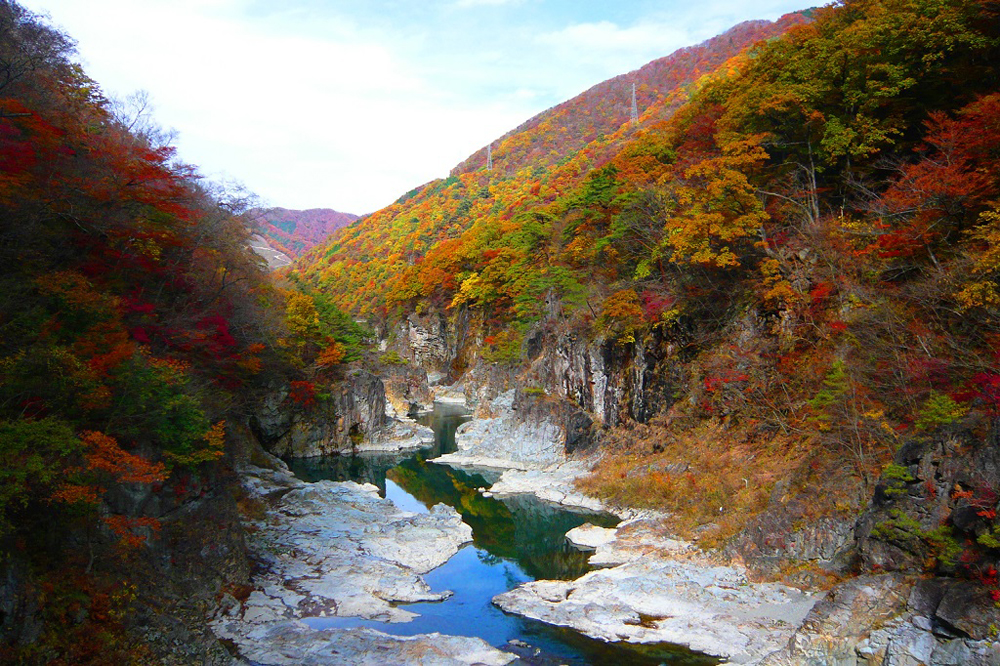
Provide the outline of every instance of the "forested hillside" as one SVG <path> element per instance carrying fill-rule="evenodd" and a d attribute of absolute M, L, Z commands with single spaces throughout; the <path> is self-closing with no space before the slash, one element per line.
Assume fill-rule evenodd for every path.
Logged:
<path fill-rule="evenodd" d="M 509 221 L 516 213 L 549 205 L 573 192 L 593 168 L 605 164 L 627 145 L 635 146 L 636 154 L 628 158 L 640 172 L 656 147 L 643 145 L 649 129 L 671 114 L 698 76 L 715 68 L 756 40 L 766 39 L 806 19 L 794 13 L 773 24 L 763 21 L 745 23 L 712 40 L 651 63 L 636 72 L 612 79 L 534 118 L 496 142 L 493 148 L 494 169 L 487 172 L 485 147 L 456 168 L 447 179 L 433 181 L 406 194 L 393 205 L 376 212 L 337 236 L 337 240 L 307 254 L 299 264 L 307 275 L 345 309 L 384 318 L 395 304 L 408 298 L 408 290 L 416 288 L 431 297 L 432 283 L 442 279 L 439 274 L 415 276 L 412 271 L 419 260 L 426 270 L 448 270 L 443 266 L 433 266 L 432 256 L 454 254 L 466 241 L 459 238 L 473 226 L 477 234 L 511 230 Z M 637 106 L 643 110 L 640 124 L 629 124 L 632 83 L 637 83 Z M 547 279 L 528 288 L 532 299 L 547 288 Z M 538 276 L 527 275 L 524 280 L 529 283 Z"/>
<path fill-rule="evenodd" d="M 718 541 L 733 534 L 766 505 L 775 484 L 814 503 L 817 512 L 857 512 L 901 442 L 961 422 L 983 437 L 1000 404 L 1000 361 L 997 350 L 1000 262 L 1000 17 L 997 3 L 972 0 L 847 0 L 766 29 L 758 23 L 737 33 L 748 39 L 714 42 L 719 67 L 684 69 L 698 80 L 670 89 L 642 82 L 640 124 L 627 122 L 625 79 L 597 86 L 586 103 L 564 105 L 526 124 L 494 146 L 492 172 L 480 153 L 444 180 L 430 183 L 342 232 L 298 263 L 291 277 L 330 296 L 345 309 L 387 326 L 417 312 L 468 322 L 467 346 L 451 369 L 456 379 L 478 359 L 507 365 L 529 383 L 540 379 L 528 365 L 540 337 L 559 330 L 600 344 L 610 358 L 642 359 L 661 410 L 605 423 L 604 440 L 620 457 L 606 460 L 591 481 L 591 491 L 628 502 L 672 508 L 689 530 L 710 521 Z M 993 511 L 987 506 L 973 525 L 947 523 L 935 534 L 910 530 L 909 538 L 924 544 L 930 569 L 954 570 L 960 550 L 967 573 L 998 555 Z M 999 479 L 985 477 L 956 490 L 989 505 Z M 656 467 L 680 458 L 701 471 L 683 484 Z M 586 395 L 543 384 L 564 399 L 586 405 Z M 608 128 L 587 119 L 593 115 L 619 124 Z"/>

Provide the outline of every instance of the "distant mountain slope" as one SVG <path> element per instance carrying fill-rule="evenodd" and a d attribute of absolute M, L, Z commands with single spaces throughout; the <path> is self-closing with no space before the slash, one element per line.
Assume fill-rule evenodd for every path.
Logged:
<path fill-rule="evenodd" d="M 643 113 L 653 105 L 667 101 L 672 109 L 684 100 L 684 86 L 713 71 L 748 45 L 780 35 L 792 26 L 808 22 L 808 12 L 786 14 L 777 21 L 756 20 L 744 22 L 700 44 L 684 48 L 649 63 L 639 69 L 604 81 L 573 98 L 537 115 L 493 143 L 493 168 L 511 174 L 527 165 L 549 165 L 577 151 L 603 135 L 614 132 L 630 119 L 632 84 L 636 83 L 636 100 L 639 113 Z M 451 175 L 470 172 L 483 167 L 487 161 L 487 148 L 483 147 L 453 169 Z"/>
<path fill-rule="evenodd" d="M 414 269 L 432 252 L 440 255 L 465 251 L 473 236 L 458 240 L 477 226 L 487 235 L 511 233 L 505 224 L 525 210 L 551 204 L 580 185 L 592 171 L 606 164 L 627 145 L 634 145 L 633 165 L 621 168 L 643 170 L 664 158 L 644 137 L 668 120 L 688 96 L 696 81 L 724 64 L 752 44 L 765 41 L 809 20 L 803 13 L 793 13 L 775 22 L 748 21 L 698 46 L 686 48 L 651 63 L 633 73 L 615 77 L 531 119 L 493 144 L 493 170 L 487 170 L 484 148 L 456 167 L 449 178 L 432 181 L 407 193 L 391 205 L 367 216 L 363 225 L 354 225 L 333 235 L 328 243 L 319 245 L 296 259 L 297 272 L 331 295 L 339 307 L 354 314 L 381 317 L 411 292 Z M 422 278 L 421 292 L 438 291 L 443 305 L 450 301 L 456 274 Z M 632 80 L 636 81 L 640 122 L 630 123 Z"/>
<path fill-rule="evenodd" d="M 261 227 L 260 232 L 272 248 L 294 259 L 318 244 L 324 242 L 333 231 L 346 226 L 357 220 L 359 216 L 326 208 L 298 210 L 275 207 L 257 211 Z"/>
<path fill-rule="evenodd" d="M 284 253 L 273 248 L 266 238 L 258 234 L 254 234 L 250 240 L 250 246 L 252 250 L 266 261 L 269 269 L 274 270 L 288 266 L 293 263 L 291 258 Z"/>

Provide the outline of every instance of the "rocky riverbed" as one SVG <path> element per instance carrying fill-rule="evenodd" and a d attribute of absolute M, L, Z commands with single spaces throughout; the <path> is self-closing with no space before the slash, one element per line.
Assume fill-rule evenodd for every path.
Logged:
<path fill-rule="evenodd" d="M 425 663 L 430 664 L 507 664 L 514 656 L 491 647 L 480 639 L 431 635 L 398 638 L 367 629 L 314 630 L 301 620 L 307 617 L 359 617 L 405 623 L 413 614 L 395 607 L 393 603 L 441 600 L 449 594 L 432 592 L 421 576 L 449 559 L 464 544 L 471 540 L 471 529 L 453 508 L 438 504 L 424 515 L 399 510 L 392 502 L 379 497 L 375 485 L 324 481 L 308 484 L 297 479 L 276 459 L 272 469 L 250 468 L 243 470 L 248 501 L 260 508 L 250 523 L 251 549 L 262 568 L 247 595 L 225 595 L 212 630 L 235 648 L 242 659 L 260 665 Z"/>
<path fill-rule="evenodd" d="M 533 581 L 494 598 L 494 603 L 507 612 L 566 627 L 600 640 L 645 643 L 673 643 L 744 664 L 782 648 L 820 596 L 776 583 L 752 583 L 744 567 L 716 563 L 689 544 L 665 535 L 661 526 L 665 516 L 620 509 L 617 514 L 626 519 L 616 530 L 591 526 L 574 530 L 569 536 L 572 542 L 595 549 L 590 563 L 606 567 L 571 581 Z M 509 416 L 467 423 L 456 436 L 461 451 L 436 459 L 437 463 L 461 466 L 507 467 L 500 479 L 482 494 L 499 498 L 528 493 L 553 504 L 596 511 L 614 511 L 597 500 L 578 491 L 573 482 L 587 471 L 593 461 L 568 459 L 553 443 L 559 440 L 552 436 L 546 448 L 543 437 L 530 437 L 530 453 L 507 460 L 496 459 L 513 419 Z"/>
<path fill-rule="evenodd" d="M 507 391 L 495 395 L 479 418 L 459 427 L 456 451 L 433 461 L 457 467 L 494 469 L 500 478 L 478 491 L 485 497 L 508 499 L 530 494 L 547 503 L 581 511 L 610 511 L 623 519 L 617 528 L 582 526 L 568 533 L 569 542 L 591 552 L 590 564 L 599 568 L 572 580 L 534 580 L 494 597 L 493 602 L 506 612 L 574 630 L 598 640 L 638 643 L 674 643 L 739 664 L 873 666 L 877 664 L 949 666 L 963 664 L 1000 665 L 1000 646 L 989 633 L 989 618 L 968 615 L 961 603 L 965 593 L 955 581 L 923 581 L 895 573 L 848 579 L 827 592 L 758 581 L 738 558 L 704 552 L 668 533 L 664 515 L 609 507 L 577 490 L 575 482 L 596 460 L 567 454 L 578 437 L 575 412 L 558 410 Z M 421 575 L 448 560 L 472 535 L 456 511 L 442 504 L 421 515 L 400 510 L 368 484 L 299 481 L 276 461 L 272 469 L 250 468 L 245 474 L 248 496 L 262 507 L 250 522 L 255 556 L 262 566 L 248 595 L 227 595 L 212 628 L 244 658 L 255 664 L 332 664 L 347 663 L 506 664 L 517 657 L 477 639 L 437 635 L 393 636 L 368 628 L 311 629 L 304 617 L 352 617 L 406 623 L 414 614 L 393 604 L 444 599 L 449 593 L 432 591 Z M 396 450 L 422 446 L 433 440 L 429 431 L 402 417 L 385 421 L 378 437 L 359 447 Z M 436 387 L 436 391 L 458 403 L 458 387 Z"/>

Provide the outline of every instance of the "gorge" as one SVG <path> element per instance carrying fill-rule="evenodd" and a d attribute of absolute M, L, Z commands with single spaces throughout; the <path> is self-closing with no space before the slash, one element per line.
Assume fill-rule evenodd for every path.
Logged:
<path fill-rule="evenodd" d="M 595 86 L 521 124 L 437 178 L 360 219 L 328 209 L 262 209 L 240 188 L 211 182 L 178 158 L 170 137 L 141 110 L 108 99 L 80 67 L 71 37 L 11 0 L 0 0 L 0 661 L 18 664 L 523 664 L 994 665 L 1000 662 L 1000 10 L 995 0 L 852 0 L 745 24 Z M 273 272 L 255 253 L 266 236 L 283 247 L 270 250 Z"/>

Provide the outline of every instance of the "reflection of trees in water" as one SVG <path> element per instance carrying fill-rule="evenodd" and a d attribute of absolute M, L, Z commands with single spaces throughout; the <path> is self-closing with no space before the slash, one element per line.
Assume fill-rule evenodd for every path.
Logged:
<path fill-rule="evenodd" d="M 520 495 L 500 500 L 483 497 L 476 489 L 491 485 L 482 475 L 424 462 L 420 456 L 403 462 L 388 473 L 390 479 L 428 506 L 442 502 L 456 508 L 473 530 L 475 544 L 495 557 L 518 560 L 527 573 L 536 578 L 573 579 L 589 570 L 587 554 L 569 546 L 565 539 L 565 532 L 586 522 L 610 526 L 618 522 L 612 517 L 573 512 L 545 503 L 530 495 Z"/>
<path fill-rule="evenodd" d="M 509 590 L 524 581 L 524 573 L 535 579 L 573 579 L 588 571 L 587 554 L 572 547 L 565 540 L 565 532 L 586 522 L 612 527 L 617 521 L 614 517 L 575 512 L 542 502 L 531 495 L 520 495 L 499 500 L 480 496 L 478 488 L 491 486 L 500 473 L 475 473 L 425 462 L 443 453 L 454 451 L 454 430 L 464 417 L 455 416 L 454 408 L 450 414 L 437 413 L 421 417 L 420 422 L 433 428 L 438 435 L 435 446 L 413 453 L 363 453 L 358 455 L 294 461 L 289 467 L 306 482 L 324 479 L 365 481 L 378 486 L 384 497 L 387 477 L 429 507 L 441 502 L 454 507 L 473 530 L 478 560 L 501 574 Z M 567 629 L 518 618 L 521 628 L 516 636 L 553 653 L 529 656 L 525 663 L 546 664 L 634 664 L 640 666 L 661 664 L 717 664 L 716 660 L 664 645 L 636 646 L 607 643 L 589 638 Z M 405 634 L 404 628 L 372 621 L 355 620 L 350 626 L 370 626 L 383 631 Z M 420 613 L 420 603 L 405 607 Z"/>
<path fill-rule="evenodd" d="M 453 507 L 462 515 L 464 521 L 472 527 L 475 544 L 495 555 L 508 558 L 517 557 L 514 546 L 515 524 L 514 517 L 503 503 L 482 497 L 476 489 L 488 484 L 482 477 L 463 473 L 448 467 L 424 462 L 421 456 L 403 462 L 388 473 L 390 479 L 427 506 L 443 503 Z"/>
<path fill-rule="evenodd" d="M 378 487 L 381 495 L 385 497 L 387 472 L 401 463 L 404 459 L 414 454 L 410 453 L 363 452 L 355 455 L 342 455 L 326 457 L 297 459 L 288 463 L 290 470 L 303 481 L 312 482 L 323 480 L 344 481 L 351 480 L 360 483 L 370 483 Z"/>
<path fill-rule="evenodd" d="M 294 461 L 290 466 L 297 476 L 307 481 L 325 479 L 367 482 L 376 485 L 384 497 L 387 477 L 428 507 L 441 503 L 454 507 L 472 528 L 475 544 L 493 557 L 517 560 L 528 574 L 536 578 L 563 579 L 575 578 L 589 570 L 587 563 L 588 554 L 567 545 L 565 532 L 586 522 L 609 526 L 617 522 L 614 518 L 570 511 L 541 501 L 531 495 L 518 495 L 500 500 L 482 497 L 477 488 L 491 486 L 500 473 L 477 473 L 425 462 L 443 453 L 454 450 L 454 429 L 466 419 L 461 408 L 449 408 L 422 416 L 420 421 L 436 430 L 437 441 L 433 447 L 415 452 L 401 453 L 366 452 L 352 455 Z"/>
<path fill-rule="evenodd" d="M 476 554 L 479 561 L 486 565 L 493 566 L 499 565 L 505 560 L 484 550 L 477 549 Z"/>
<path fill-rule="evenodd" d="M 514 518 L 517 557 L 527 573 L 537 578 L 560 579 L 574 579 L 590 570 L 587 561 L 590 555 L 569 545 L 565 538 L 566 532 L 587 522 L 607 526 L 614 526 L 619 521 L 611 516 L 570 511 L 539 500 L 531 495 L 516 495 L 502 500 Z"/>

